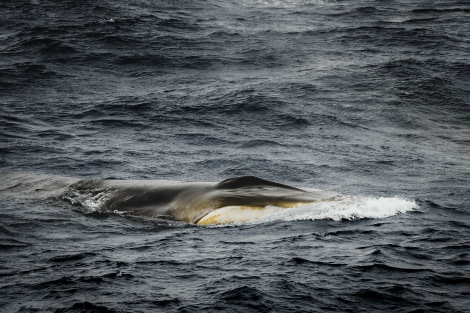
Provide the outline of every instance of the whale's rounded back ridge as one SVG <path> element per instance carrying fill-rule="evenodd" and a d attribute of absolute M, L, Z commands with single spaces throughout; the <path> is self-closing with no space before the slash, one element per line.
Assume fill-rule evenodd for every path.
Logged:
<path fill-rule="evenodd" d="M 227 179 L 217 184 L 216 187 L 218 189 L 227 189 L 244 188 L 257 186 L 261 186 L 266 187 L 266 186 L 283 188 L 285 189 L 289 189 L 301 191 L 305 191 L 304 190 L 274 182 L 262 179 L 255 176 L 241 176 Z"/>

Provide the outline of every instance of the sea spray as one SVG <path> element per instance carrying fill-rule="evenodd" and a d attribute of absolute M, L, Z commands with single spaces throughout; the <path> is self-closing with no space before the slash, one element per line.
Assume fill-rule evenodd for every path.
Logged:
<path fill-rule="evenodd" d="M 317 220 L 328 219 L 338 221 L 346 219 L 351 220 L 369 218 L 385 218 L 410 211 L 418 207 L 415 201 L 397 197 L 379 197 L 346 195 L 348 196 L 340 196 L 331 201 L 327 201 L 305 204 L 300 204 L 293 208 L 274 212 L 272 215 L 266 216 L 258 221 L 263 222 L 278 220 L 290 221 L 301 220 Z"/>

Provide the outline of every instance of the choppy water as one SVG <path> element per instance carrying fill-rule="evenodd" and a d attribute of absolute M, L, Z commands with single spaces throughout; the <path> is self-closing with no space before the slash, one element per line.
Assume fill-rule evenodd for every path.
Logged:
<path fill-rule="evenodd" d="M 274 214 L 257 222 L 230 226 L 200 227 L 178 222 L 108 213 L 54 198 L 45 199 L 5 192 L 0 194 L 0 311 L 7 312 L 323 312 L 328 311 L 469 312 L 470 302 L 470 10 L 469 1 L 325 1 L 228 1 L 9 1 L 0 3 L 0 163 L 3 182 L 6 173 L 57 175 L 79 178 L 160 179 L 191 181 L 218 181 L 238 175 L 252 175 L 302 188 L 318 188 L 343 194 L 342 200 L 334 204 L 307 205 Z"/>

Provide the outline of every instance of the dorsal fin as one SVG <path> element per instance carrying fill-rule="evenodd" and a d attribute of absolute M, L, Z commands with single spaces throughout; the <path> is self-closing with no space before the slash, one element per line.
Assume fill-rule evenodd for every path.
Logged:
<path fill-rule="evenodd" d="M 266 180 L 253 176 L 239 176 L 241 177 L 230 178 L 223 181 L 217 184 L 216 187 L 218 189 L 230 189 L 243 188 L 259 186 L 260 187 L 267 187 L 265 186 L 275 187 L 292 190 L 303 191 L 303 190 L 293 187 L 286 185 L 281 184 Z"/>

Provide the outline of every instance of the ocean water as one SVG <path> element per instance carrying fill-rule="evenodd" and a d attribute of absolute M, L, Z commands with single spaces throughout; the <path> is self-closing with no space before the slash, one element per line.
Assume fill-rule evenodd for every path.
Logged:
<path fill-rule="evenodd" d="M 254 312 L 470 312 L 470 2 L 462 0 L 436 1 L 221 0 L 193 1 L 108 0 L 100 1 L 18 1 L 0 2 L 0 312 Z M 103 210 L 93 195 L 74 202 L 59 196 L 41 196 L 41 177 L 50 182 L 58 176 L 74 179 L 162 180 L 213 182 L 247 174 L 308 190 L 321 189 L 342 194 L 336 201 L 301 205 L 285 210 L 277 210 L 253 222 L 207 226 Z"/>

